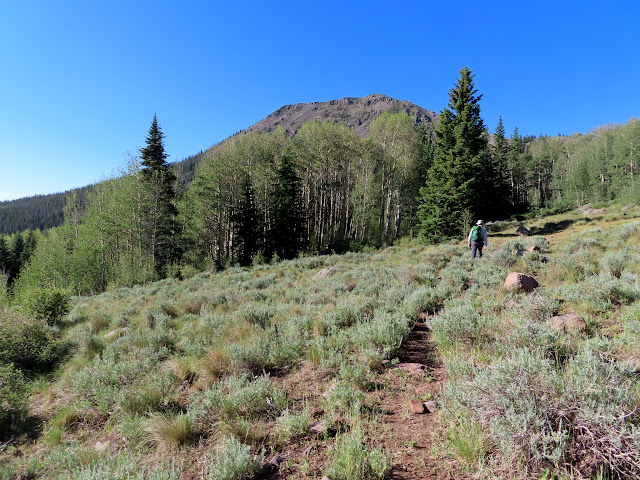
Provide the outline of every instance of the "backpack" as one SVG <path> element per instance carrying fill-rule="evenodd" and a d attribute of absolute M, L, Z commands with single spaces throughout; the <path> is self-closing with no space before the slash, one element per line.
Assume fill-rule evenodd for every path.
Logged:
<path fill-rule="evenodd" d="M 475 225 L 472 229 L 470 238 L 471 242 L 483 243 L 483 237 L 481 228 L 479 225 Z"/>

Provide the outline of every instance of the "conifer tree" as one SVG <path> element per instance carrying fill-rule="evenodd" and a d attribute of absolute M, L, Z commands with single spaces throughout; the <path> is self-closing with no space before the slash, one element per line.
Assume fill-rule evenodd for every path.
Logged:
<path fill-rule="evenodd" d="M 270 199 L 270 218 L 271 222 L 269 236 L 270 253 L 276 254 L 279 258 L 292 259 L 308 245 L 305 210 L 303 206 L 301 192 L 301 181 L 291 154 L 285 152 L 277 169 L 275 181 Z"/>
<path fill-rule="evenodd" d="M 253 257 L 260 249 L 262 245 L 263 233 L 263 229 L 260 219 L 261 218 L 257 208 L 250 177 L 246 175 L 243 181 L 242 190 L 243 191 L 239 206 L 239 211 L 234 215 L 233 220 L 235 226 L 236 248 L 238 252 L 238 259 L 242 265 L 247 265 L 251 264 Z"/>
<path fill-rule="evenodd" d="M 16 233 L 12 238 L 11 242 L 10 251 L 10 263 L 9 268 L 10 282 L 12 282 L 18 275 L 20 271 L 22 264 L 24 245 L 24 241 L 22 233 Z"/>
<path fill-rule="evenodd" d="M 163 135 L 158 122 L 155 114 L 146 141 L 147 146 L 139 151 L 142 165 L 141 173 L 149 192 L 150 202 L 145 207 L 144 221 L 146 241 L 152 257 L 157 275 L 162 278 L 166 273 L 167 267 L 179 259 L 178 243 L 176 236 L 178 230 L 176 220 L 177 215 L 175 183 L 176 185 L 176 177 L 166 160 L 168 156 L 164 149 Z"/>
<path fill-rule="evenodd" d="M 484 197 L 486 201 L 485 204 L 486 218 L 502 219 L 507 217 L 513 212 L 512 205 L 511 188 L 509 178 L 509 171 L 507 163 L 507 159 L 509 148 L 508 140 L 506 138 L 502 117 L 500 116 L 496 130 L 492 147 L 489 166 L 490 170 L 485 178 L 488 180 L 487 185 L 491 188 Z"/>
<path fill-rule="evenodd" d="M 483 95 L 477 95 L 471 70 L 466 67 L 460 70 L 460 78 L 449 94 L 449 106 L 443 110 L 436 131 L 434 159 L 427 175 L 426 184 L 420 191 L 422 200 L 419 210 L 419 216 L 422 236 L 429 241 L 460 235 L 465 228 L 464 224 L 470 217 L 482 214 L 478 204 L 482 201 L 483 188 L 487 181 L 487 140 L 483 121 L 480 116 L 480 101 Z"/>
<path fill-rule="evenodd" d="M 4 273 L 8 273 L 10 261 L 9 252 L 4 236 L 0 234 L 0 276 Z"/>

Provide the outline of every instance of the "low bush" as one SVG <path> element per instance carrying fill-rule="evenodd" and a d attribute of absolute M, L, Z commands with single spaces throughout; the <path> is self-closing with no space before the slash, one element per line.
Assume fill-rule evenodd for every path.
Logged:
<path fill-rule="evenodd" d="M 21 371 L 17 369 L 10 363 L 5 365 L 0 365 L 0 439 L 4 439 L 16 426 L 17 421 L 21 418 L 26 409 L 27 394 L 27 390 L 25 381 Z"/>
<path fill-rule="evenodd" d="M 46 320 L 49 324 L 54 324 L 60 321 L 70 310 L 71 291 L 67 289 L 52 287 L 32 288 L 20 293 L 20 303 L 27 314 L 41 320 Z"/>
<path fill-rule="evenodd" d="M 13 312 L 0 313 L 0 364 L 12 364 L 16 367 L 26 372 L 31 371 L 47 371 L 51 369 L 63 354 L 63 347 L 52 330 L 41 321 L 27 318 Z"/>
<path fill-rule="evenodd" d="M 233 437 L 229 437 L 224 439 L 217 452 L 215 461 L 209 467 L 206 478 L 212 480 L 239 480 L 247 478 L 254 478 L 257 473 L 261 470 L 266 455 L 262 452 L 252 456 L 251 448 Z"/>
<path fill-rule="evenodd" d="M 391 472 L 392 458 L 390 452 L 377 448 L 369 449 L 364 444 L 361 429 L 357 428 L 338 436 L 334 444 L 330 449 L 328 453 L 329 458 L 327 470 L 327 476 L 333 480 L 381 480 L 388 477 Z"/>
<path fill-rule="evenodd" d="M 640 441 L 640 416 L 637 412 L 638 400 L 634 397 L 631 376 L 610 360 L 611 345 L 588 344 L 567 364 L 566 373 L 554 368 L 554 364 L 537 353 L 522 349 L 514 352 L 511 356 L 481 369 L 471 365 L 466 369 L 451 369 L 459 374 L 444 391 L 443 402 L 449 414 L 455 416 L 457 412 L 472 412 L 476 421 L 484 426 L 495 447 L 492 454 L 493 468 L 507 476 L 530 478 L 538 476 L 547 468 L 559 473 L 579 472 L 585 479 L 603 471 L 612 478 L 636 478 L 640 471 L 637 449 Z"/>

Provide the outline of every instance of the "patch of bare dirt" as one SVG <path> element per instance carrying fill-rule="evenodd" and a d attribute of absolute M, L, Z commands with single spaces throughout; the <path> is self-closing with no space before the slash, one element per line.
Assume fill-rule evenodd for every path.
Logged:
<path fill-rule="evenodd" d="M 385 449 L 392 453 L 393 467 L 391 478 L 398 480 L 462 480 L 471 478 L 453 463 L 437 459 L 432 455 L 433 435 L 437 420 L 437 412 L 418 414 L 412 414 L 409 408 L 411 399 L 423 401 L 437 400 L 442 385 L 446 380 L 446 371 L 439 363 L 427 327 L 417 323 L 403 345 L 398 365 L 390 365 L 376 380 L 380 388 L 368 393 L 367 403 L 381 420 L 374 430 L 368 432 L 367 440 L 372 446 Z M 300 479 L 321 478 L 326 461 L 328 447 L 334 440 L 329 436 L 318 435 L 283 447 L 276 455 L 280 456 L 278 470 L 264 477 L 270 480 L 295 478 Z M 303 402 L 319 419 L 323 416 L 324 394 L 332 384 L 332 376 L 312 364 L 305 364 L 298 370 L 286 376 L 275 379 L 296 402 Z"/>

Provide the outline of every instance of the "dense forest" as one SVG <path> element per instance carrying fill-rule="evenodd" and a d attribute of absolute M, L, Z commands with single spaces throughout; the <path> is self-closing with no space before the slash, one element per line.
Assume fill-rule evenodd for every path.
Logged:
<path fill-rule="evenodd" d="M 168 276 L 185 276 L 200 270 L 271 261 L 311 253 L 352 250 L 392 243 L 401 237 L 419 235 L 432 242 L 463 236 L 474 219 L 497 220 L 544 209 L 563 210 L 589 202 L 615 200 L 637 202 L 640 192 L 638 165 L 640 154 L 640 120 L 632 120 L 627 125 L 603 127 L 588 134 L 565 137 L 522 137 L 517 129 L 507 138 L 501 118 L 495 132 L 488 132 L 481 117 L 480 100 L 471 71 L 465 68 L 449 94 L 449 106 L 442 111 L 438 125 L 423 124 L 418 127 L 407 113 L 384 113 L 373 119 L 365 138 L 345 124 L 309 122 L 290 137 L 282 129 L 269 133 L 243 132 L 184 162 L 179 172 L 166 162 L 162 131 L 155 117 L 145 146 L 119 176 L 66 196 L 63 224 L 42 233 L 29 233 L 33 245 L 27 255 L 14 251 L 10 243 L 24 235 L 8 237 L 1 243 L 6 285 L 12 285 L 17 297 L 28 295 L 33 289 L 54 288 L 87 295 L 120 286 L 129 286 Z M 38 225 L 28 228 L 45 230 L 48 226 Z"/>

